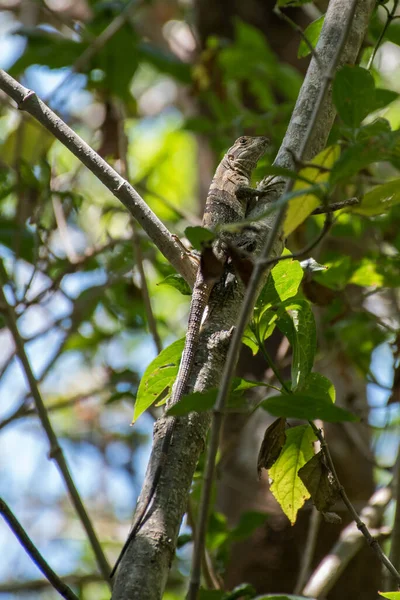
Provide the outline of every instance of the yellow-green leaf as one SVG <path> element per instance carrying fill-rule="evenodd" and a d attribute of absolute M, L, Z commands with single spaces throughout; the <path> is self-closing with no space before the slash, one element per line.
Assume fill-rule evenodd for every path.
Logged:
<path fill-rule="evenodd" d="M 400 600 L 400 593 L 399 591 L 396 591 L 392 592 L 378 592 L 380 596 L 381 596 L 389 600 Z"/>
<path fill-rule="evenodd" d="M 293 232 L 313 211 L 320 203 L 318 196 L 312 193 L 307 193 L 307 189 L 312 185 L 324 183 L 328 181 L 330 172 L 325 170 L 331 168 L 340 155 L 340 150 L 338 145 L 334 145 L 325 149 L 313 159 L 312 164 L 317 166 L 309 166 L 301 170 L 299 175 L 310 181 L 310 183 L 300 180 L 296 181 L 294 187 L 294 191 L 300 191 L 304 189 L 304 195 L 292 199 L 289 203 L 284 224 L 284 232 L 286 236 Z M 318 166 L 325 167 L 321 171 Z"/>
<path fill-rule="evenodd" d="M 286 442 L 276 462 L 269 471 L 269 475 L 273 482 L 270 489 L 272 493 L 280 505 L 283 511 L 290 520 L 291 524 L 295 523 L 298 511 L 303 505 L 310 495 L 298 475 L 298 470 L 314 456 L 313 445 L 312 445 L 316 438 L 310 425 L 304 425 L 291 428 L 286 431 Z"/>

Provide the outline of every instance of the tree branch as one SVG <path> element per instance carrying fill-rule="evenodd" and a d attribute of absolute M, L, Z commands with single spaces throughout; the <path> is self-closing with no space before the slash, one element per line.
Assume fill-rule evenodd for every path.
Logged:
<path fill-rule="evenodd" d="M 51 568 L 45 560 L 11 510 L 1 497 L 0 499 L 0 511 L 10 528 L 32 560 L 55 589 L 67 600 L 78 600 L 77 596 L 74 593 L 58 576 Z"/>
<path fill-rule="evenodd" d="M 25 110 L 35 118 L 75 155 L 124 205 L 143 228 L 160 251 L 183 278 L 191 285 L 193 284 L 196 270 L 189 256 L 183 254 L 181 247 L 166 227 L 150 209 L 134 188 L 113 169 L 81 138 L 38 98 L 34 91 L 25 88 L 4 71 L 0 69 L 0 88 L 16 102 L 20 110 Z"/>
<path fill-rule="evenodd" d="M 7 323 L 13 337 L 17 354 L 21 362 L 32 395 L 34 399 L 38 415 L 50 445 L 49 457 L 55 460 L 68 491 L 72 502 L 77 513 L 85 530 L 95 555 L 99 568 L 103 575 L 104 579 L 110 583 L 109 576 L 110 572 L 110 568 L 95 532 L 93 526 L 84 506 L 71 475 L 64 455 L 52 426 L 35 378 L 33 373 L 25 350 L 23 341 L 19 332 L 14 308 L 7 300 L 4 289 L 7 284 L 7 275 L 2 261 L 0 259 L 0 308 L 5 312 Z"/>

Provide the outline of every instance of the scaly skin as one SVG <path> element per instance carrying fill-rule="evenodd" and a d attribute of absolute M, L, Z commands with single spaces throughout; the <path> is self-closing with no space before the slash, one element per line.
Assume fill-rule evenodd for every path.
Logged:
<path fill-rule="evenodd" d="M 244 136 L 239 138 L 224 156 L 215 173 L 207 197 L 203 219 L 203 226 L 213 230 L 222 225 L 241 221 L 245 218 L 248 201 L 247 191 L 255 192 L 249 188 L 252 171 L 268 146 L 268 139 L 264 137 L 254 137 Z M 215 281 L 209 280 L 199 267 L 193 291 L 185 344 L 176 381 L 170 399 L 167 404 L 168 409 L 179 401 L 186 391 L 197 348 L 203 316 Z M 162 445 L 160 458 L 149 490 L 138 506 L 130 533 L 111 574 L 113 576 L 128 547 L 140 528 L 153 500 L 172 439 L 176 421 L 176 417 L 170 417 L 167 426 Z M 215 253 L 220 259 L 224 259 L 224 241 L 235 242 L 235 234 L 220 233 L 214 245 Z"/>

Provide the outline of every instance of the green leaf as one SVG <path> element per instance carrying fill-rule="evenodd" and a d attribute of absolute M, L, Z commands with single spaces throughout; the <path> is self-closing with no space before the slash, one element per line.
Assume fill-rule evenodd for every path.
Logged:
<path fill-rule="evenodd" d="M 277 323 L 278 327 L 287 337 L 291 345 L 293 350 L 291 374 L 293 391 L 302 384 L 303 384 L 313 368 L 314 359 L 316 350 L 316 329 L 314 317 L 309 302 L 305 300 L 296 300 L 294 301 L 289 299 L 284 306 L 285 312 L 281 309 Z"/>
<path fill-rule="evenodd" d="M 298 470 L 307 462 L 311 459 L 314 453 L 312 445 L 316 438 L 310 425 L 303 425 L 288 429 L 286 442 L 278 459 L 269 471 L 269 475 L 273 482 L 270 488 L 273 495 L 292 524 L 296 521 L 297 513 L 304 503 L 311 496 L 298 476 Z"/>
<path fill-rule="evenodd" d="M 278 316 L 276 312 L 276 307 L 282 304 L 286 300 L 296 295 L 303 276 L 303 271 L 298 261 L 290 259 L 279 262 L 272 270 L 265 285 L 260 294 L 255 307 L 253 319 L 250 326 L 246 330 L 242 341 L 250 348 L 254 355 L 259 351 L 258 337 L 262 342 L 272 334 L 275 328 Z M 289 252 L 286 248 L 283 254 L 288 254 Z M 270 307 L 274 307 L 273 311 Z"/>
<path fill-rule="evenodd" d="M 318 373 L 313 372 L 309 374 L 305 381 L 301 387 L 301 390 L 297 390 L 303 394 L 304 394 L 319 398 L 324 399 L 329 402 L 335 403 L 336 397 L 336 393 L 335 388 L 332 382 L 326 377 Z"/>
<path fill-rule="evenodd" d="M 392 592 L 378 592 L 380 596 L 381 596 L 389 600 L 400 600 L 400 593 L 399 591 L 396 591 Z"/>
<path fill-rule="evenodd" d="M 168 409 L 167 414 L 173 416 L 183 416 L 193 412 L 204 412 L 210 410 L 214 407 L 218 392 L 218 388 L 212 388 L 202 392 L 195 392 L 183 396 L 180 401 Z M 254 387 L 262 386 L 265 387 L 266 383 L 250 381 L 239 378 L 234 378 L 232 385 L 232 389 L 227 404 L 227 409 L 239 409 L 248 402 L 242 398 L 243 392 Z"/>
<path fill-rule="evenodd" d="M 258 298 L 256 306 L 256 310 L 264 310 L 278 304 L 283 302 L 296 295 L 303 277 L 303 271 L 298 260 L 288 259 L 279 262 L 272 270 L 268 279 Z M 286 248 L 282 255 L 291 254 Z"/>
<path fill-rule="evenodd" d="M 319 37 L 324 21 L 324 15 L 323 15 L 317 19 L 307 26 L 304 32 L 304 35 L 311 44 L 312 48 L 316 47 Z M 302 39 L 300 43 L 297 56 L 301 58 L 305 57 L 311 53 L 310 49 L 306 42 Z"/>
<path fill-rule="evenodd" d="M 249 347 L 254 357 L 258 352 L 259 350 L 259 346 L 258 341 L 255 335 L 250 326 L 247 326 L 247 327 L 243 335 L 242 342 L 244 344 Z"/>
<path fill-rule="evenodd" d="M 398 20 L 393 19 L 390 23 L 389 26 L 386 31 L 385 36 L 386 39 L 397 45 L 400 45 L 400 24 Z M 381 23 L 380 26 L 381 28 Z"/>
<path fill-rule="evenodd" d="M 358 214 L 369 216 L 374 216 L 386 213 L 395 205 L 400 204 L 400 179 L 395 179 L 381 185 L 377 186 L 365 194 L 360 204 L 354 206 L 350 210 Z"/>
<path fill-rule="evenodd" d="M 195 392 L 183 396 L 181 400 L 168 409 L 167 414 L 171 416 L 183 416 L 188 414 L 191 412 L 204 412 L 212 409 L 215 404 L 215 402 L 218 392 L 218 388 L 212 388 L 204 392 Z"/>
<path fill-rule="evenodd" d="M 191 295 L 192 291 L 188 283 L 184 280 L 182 276 L 177 274 L 170 274 L 163 280 L 156 285 L 162 286 L 160 285 L 166 285 L 174 288 L 179 291 L 183 295 Z"/>
<path fill-rule="evenodd" d="M 261 404 L 262 408 L 272 415 L 277 417 L 294 418 L 309 420 L 319 419 L 330 422 L 335 422 L 358 421 L 357 417 L 348 411 L 337 406 L 324 397 L 318 397 L 314 396 L 309 393 L 296 392 L 291 394 L 282 393 L 281 395 L 268 398 Z"/>
<path fill-rule="evenodd" d="M 173 343 L 162 351 L 149 365 L 144 373 L 139 386 L 134 409 L 133 423 L 138 419 L 140 415 L 152 405 L 159 397 L 164 390 L 171 387 L 178 373 L 180 359 L 186 338 L 181 338 Z"/>
<path fill-rule="evenodd" d="M 392 102 L 396 100 L 399 96 L 397 92 L 387 89 L 377 88 L 375 91 L 375 102 L 373 106 L 373 110 L 378 110 L 383 108 Z"/>
<path fill-rule="evenodd" d="M 373 109 L 375 102 L 375 85 L 373 77 L 369 71 L 358 66 L 345 65 L 336 74 L 333 84 L 332 94 L 334 103 L 341 118 L 346 125 L 353 128 L 357 128 L 363 120 Z"/>
<path fill-rule="evenodd" d="M 192 245 L 196 250 L 201 251 L 203 244 L 211 242 L 215 239 L 215 234 L 208 229 L 200 226 L 193 226 L 185 228 L 185 234 L 187 238 Z"/>

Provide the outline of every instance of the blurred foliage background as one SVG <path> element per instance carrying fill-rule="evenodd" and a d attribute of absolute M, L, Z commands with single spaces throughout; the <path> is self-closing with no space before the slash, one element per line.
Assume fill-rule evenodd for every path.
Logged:
<path fill-rule="evenodd" d="M 163 281 L 174 271 L 130 218 L 123 206 L 57 141 L 28 115 L 16 111 L 10 100 L 2 94 L 0 108 L 0 251 L 9 275 L 8 298 L 15 304 L 20 332 L 55 428 L 109 561 L 114 561 L 126 536 L 149 453 L 153 420 L 157 411 L 144 415 L 132 429 L 133 404 L 141 374 L 160 349 L 185 334 L 189 298 Z M 1 66 L 49 104 L 68 124 L 129 180 L 169 229 L 181 237 L 187 224 L 197 224 L 216 162 L 234 139 L 244 133 L 266 135 L 272 139 L 269 154 L 259 165 L 255 180 L 272 160 L 282 138 L 309 58 L 297 59 L 300 37 L 272 12 L 274 2 L 219 3 L 203 0 L 133 0 L 126 2 L 73 0 L 6 0 L 0 3 Z M 370 425 L 367 442 L 350 439 L 351 445 L 355 445 L 366 460 L 368 476 L 357 467 L 367 485 L 359 503 L 366 501 L 376 482 L 386 483 L 396 456 L 399 419 L 399 265 L 400 235 L 398 231 L 399 208 L 394 206 L 385 215 L 369 219 L 362 215 L 342 215 L 315 258 L 332 268 L 317 281 L 305 282 L 307 298 L 322 297 L 321 285 L 328 300 L 315 308 L 320 329 L 320 360 L 327 373 L 340 377 L 339 394 L 353 409 L 361 405 L 364 426 Z M 85 535 L 67 497 L 57 469 L 47 457 L 48 449 L 10 335 L 0 314 L 0 490 L 52 567 L 75 584 L 84 600 L 108 598 Z M 55 593 L 39 580 L 39 572 L 4 524 L 0 524 L 0 597 L 54 599 Z M 396 130 L 400 121 L 399 101 L 400 21 L 391 23 L 372 70 L 376 85 L 394 91 L 393 102 L 379 112 Z M 241 580 L 250 580 L 251 568 L 240 571 L 229 556 L 230 545 L 264 522 L 258 513 L 270 510 L 259 498 L 247 526 L 231 537 L 228 530 L 239 523 L 222 501 L 211 522 L 210 545 L 222 569 L 231 559 L 230 574 L 236 569 Z M 394 166 L 384 163 L 357 173 L 357 180 L 340 184 L 338 197 L 364 193 L 375 182 L 394 177 Z M 165 598 L 181 599 L 191 556 L 186 523 Z M 292 234 L 288 247 L 298 249 L 314 237 L 321 221 L 314 217 Z M 287 13 L 304 29 L 326 6 L 322 1 Z M 375 13 L 364 57 L 365 64 L 386 18 L 381 8 Z M 268 370 L 264 362 L 242 357 L 241 367 L 246 373 Z M 156 328 L 149 326 L 149 306 L 143 295 L 142 266 Z M 300 558 L 283 556 L 287 570 L 295 572 Z M 279 352 L 281 340 L 275 339 L 270 352 Z M 335 128 L 331 140 L 339 139 L 342 132 Z M 247 500 L 255 500 L 250 487 Z"/>

